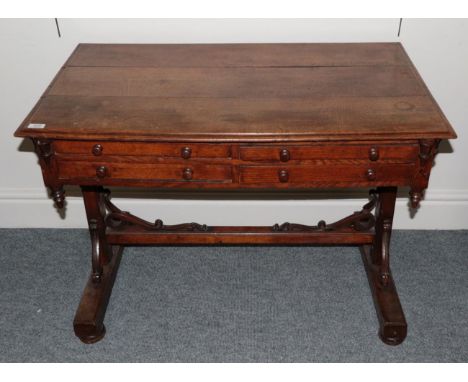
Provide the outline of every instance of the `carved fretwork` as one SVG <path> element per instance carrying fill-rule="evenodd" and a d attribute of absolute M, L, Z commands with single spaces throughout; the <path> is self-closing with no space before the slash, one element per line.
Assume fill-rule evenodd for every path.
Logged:
<path fill-rule="evenodd" d="M 319 232 L 336 231 L 343 229 L 348 229 L 350 228 L 360 232 L 363 231 L 367 231 L 373 228 L 375 224 L 375 218 L 371 211 L 376 207 L 377 197 L 373 189 L 370 193 L 370 200 L 367 204 L 363 206 L 362 210 L 354 213 L 332 224 L 326 224 L 326 222 L 321 219 L 316 226 L 312 226 L 300 224 L 286 222 L 280 225 L 276 224 L 271 228 L 275 232 L 308 232 L 315 231 Z"/>
<path fill-rule="evenodd" d="M 117 229 L 123 225 L 136 225 L 150 231 L 161 231 L 163 232 L 168 231 L 191 232 L 209 232 L 209 227 L 203 224 L 203 225 L 193 222 L 174 225 L 165 225 L 162 220 L 158 219 L 153 223 L 137 217 L 126 211 L 122 211 L 110 201 L 110 193 L 107 189 L 104 195 L 104 202 L 107 209 L 109 211 L 105 219 L 106 225 L 112 228 Z"/>
<path fill-rule="evenodd" d="M 434 163 L 434 159 L 438 151 L 438 147 L 441 139 L 436 139 L 432 140 L 420 140 L 419 169 L 417 176 L 413 180 L 413 184 L 410 191 L 410 206 L 415 209 L 419 207 L 420 202 L 423 196 L 424 190 L 427 188 L 432 167 Z"/>

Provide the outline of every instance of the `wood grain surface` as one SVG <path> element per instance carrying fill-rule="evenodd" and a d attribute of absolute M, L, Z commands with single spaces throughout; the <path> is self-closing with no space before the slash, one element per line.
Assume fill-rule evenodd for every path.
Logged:
<path fill-rule="evenodd" d="M 162 45 L 80 44 L 49 87 L 32 112 L 16 132 L 17 136 L 69 139 L 113 139 L 117 133 L 120 140 L 171 141 L 289 141 L 361 139 L 405 139 L 454 138 L 455 134 L 399 43 L 369 43 L 364 44 L 226 44 Z M 30 123 L 45 124 L 43 129 L 28 128 Z"/>

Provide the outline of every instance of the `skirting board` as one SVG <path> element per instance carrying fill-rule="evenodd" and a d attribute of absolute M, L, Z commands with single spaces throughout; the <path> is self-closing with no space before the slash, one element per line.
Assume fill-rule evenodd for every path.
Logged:
<path fill-rule="evenodd" d="M 305 224 L 316 224 L 320 219 L 330 223 L 360 209 L 366 201 L 364 198 L 343 198 L 329 199 L 330 195 L 334 196 L 347 195 L 338 192 L 320 194 L 321 199 L 304 198 L 304 194 L 298 199 L 289 198 L 280 200 L 258 197 L 252 200 L 246 198 L 242 200 L 222 199 L 210 200 L 206 198 L 200 199 L 164 198 L 166 199 L 117 198 L 113 199 L 114 203 L 124 211 L 128 211 L 150 221 L 160 218 L 167 224 L 175 224 L 185 222 L 195 222 L 211 225 L 271 225 L 288 221 Z M 0 189 L 0 228 L 83 228 L 87 227 L 83 203 L 80 197 L 68 196 L 65 213 L 61 213 L 53 207 L 53 201 L 47 198 L 44 189 Z M 398 198 L 394 223 L 394 229 L 468 229 L 468 190 L 429 190 L 419 209 L 413 216 L 408 208 L 408 197 Z"/>

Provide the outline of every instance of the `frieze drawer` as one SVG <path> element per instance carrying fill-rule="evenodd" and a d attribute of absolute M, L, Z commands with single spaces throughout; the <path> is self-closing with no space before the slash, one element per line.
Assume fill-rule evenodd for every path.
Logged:
<path fill-rule="evenodd" d="M 119 180 L 144 180 L 157 181 L 192 182 L 232 182 L 232 173 L 231 166 L 225 165 L 206 165 L 189 163 L 185 164 L 169 164 L 137 163 L 122 163 L 118 162 L 110 164 L 106 162 L 66 161 L 59 161 L 58 166 L 60 179 L 68 180 L 79 179 L 89 179 L 94 181 Z"/>
<path fill-rule="evenodd" d="M 419 152 L 419 146 L 414 144 L 400 145 L 371 144 L 355 145 L 336 145 L 325 144 L 321 145 L 283 145 L 261 146 L 242 146 L 240 149 L 240 158 L 245 161 L 271 161 L 286 162 L 298 160 L 329 159 L 348 159 L 378 161 L 392 160 L 393 161 L 410 162 L 415 160 Z"/>
<path fill-rule="evenodd" d="M 138 156 L 152 156 L 187 159 L 194 158 L 229 158 L 231 154 L 231 149 L 230 145 L 224 144 L 208 144 L 186 143 L 155 143 L 133 142 L 110 142 L 88 141 L 61 141 L 59 140 L 54 142 L 55 151 L 59 154 L 71 154 L 92 155 L 98 157 L 110 155 L 129 156 L 129 155 Z"/>
<path fill-rule="evenodd" d="M 350 185 L 355 184 L 365 184 L 386 183 L 394 185 L 408 183 L 412 176 L 415 170 L 415 166 L 411 164 L 401 164 L 385 165 L 381 164 L 363 165 L 349 165 L 332 164 L 328 165 L 297 165 L 281 166 L 277 165 L 273 166 L 240 166 L 240 184 L 290 184 L 294 185 L 301 184 L 305 185 L 309 184 L 314 186 L 349 183 Z"/>

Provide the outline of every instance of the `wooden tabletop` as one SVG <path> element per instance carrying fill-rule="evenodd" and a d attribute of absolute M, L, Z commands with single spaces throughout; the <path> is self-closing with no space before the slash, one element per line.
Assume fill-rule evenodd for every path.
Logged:
<path fill-rule="evenodd" d="M 149 45 L 79 44 L 30 114 L 16 132 L 15 136 L 75 139 L 114 139 L 161 141 L 297 141 L 446 138 L 457 137 L 399 43 L 360 43 L 356 44 L 243 44 Z"/>

